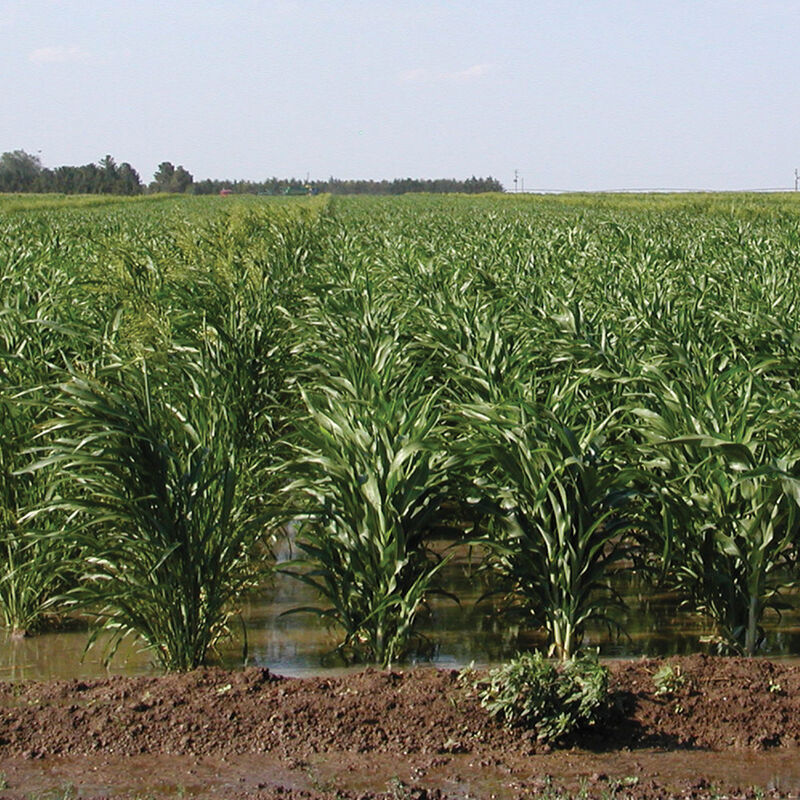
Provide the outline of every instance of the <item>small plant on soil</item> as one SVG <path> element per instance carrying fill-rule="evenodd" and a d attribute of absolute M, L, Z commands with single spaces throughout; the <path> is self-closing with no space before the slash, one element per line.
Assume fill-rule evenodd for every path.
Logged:
<path fill-rule="evenodd" d="M 476 683 L 481 704 L 494 716 L 500 717 L 507 725 L 527 727 L 535 730 L 538 740 L 544 742 L 555 742 L 581 728 L 595 724 L 606 704 L 608 688 L 608 670 L 598 663 L 596 657 L 577 657 L 556 665 L 548 661 L 539 653 L 523 653 L 502 666 L 491 671 L 488 677 Z"/>
<path fill-rule="evenodd" d="M 653 681 L 656 691 L 656 695 L 671 695 L 676 693 L 686 685 L 686 677 L 683 673 L 680 667 L 670 664 L 663 664 L 653 675 Z"/>

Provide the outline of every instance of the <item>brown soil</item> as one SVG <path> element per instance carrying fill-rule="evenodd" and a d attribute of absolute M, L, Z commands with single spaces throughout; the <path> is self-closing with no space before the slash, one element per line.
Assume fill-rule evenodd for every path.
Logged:
<path fill-rule="evenodd" d="M 797 796 L 800 786 L 800 667 L 768 661 L 697 656 L 672 660 L 685 679 L 675 694 L 657 695 L 652 676 L 662 661 L 612 662 L 612 707 L 601 725 L 553 750 L 539 744 L 529 731 L 507 729 L 489 717 L 455 672 L 424 669 L 389 672 L 373 670 L 337 677 L 285 680 L 259 668 L 233 672 L 211 669 L 178 676 L 0 684 L 0 769 L 5 781 L 4 797 L 42 797 L 65 787 L 82 796 L 191 796 L 244 798 L 481 798 L 552 797 L 580 793 L 593 797 L 720 797 L 764 796 L 750 790 L 754 786 L 772 796 Z"/>

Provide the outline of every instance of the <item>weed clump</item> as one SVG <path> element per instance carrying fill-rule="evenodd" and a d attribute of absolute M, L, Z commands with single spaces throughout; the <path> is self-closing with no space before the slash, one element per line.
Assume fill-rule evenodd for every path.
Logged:
<path fill-rule="evenodd" d="M 656 696 L 673 695 L 677 693 L 685 687 L 687 680 L 679 665 L 674 665 L 667 663 L 661 666 L 653 675 L 653 683 L 655 687 Z"/>
<path fill-rule="evenodd" d="M 607 704 L 608 688 L 608 670 L 597 662 L 596 657 L 576 657 L 556 665 L 548 661 L 539 652 L 521 654 L 507 663 L 489 672 L 488 676 L 475 682 L 481 705 L 507 725 L 533 729 L 539 742 L 554 743 L 582 728 L 596 724 Z"/>

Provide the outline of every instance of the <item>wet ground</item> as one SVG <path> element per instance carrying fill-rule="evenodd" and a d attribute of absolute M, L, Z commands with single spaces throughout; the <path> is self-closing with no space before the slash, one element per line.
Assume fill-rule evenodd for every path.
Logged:
<path fill-rule="evenodd" d="M 7 797 L 101 796 L 245 798 L 309 797 L 328 798 L 499 798 L 577 796 L 598 797 L 691 797 L 798 796 L 800 786 L 800 667 L 758 659 L 722 659 L 699 656 L 672 661 L 686 679 L 671 695 L 657 694 L 653 679 L 658 661 L 612 662 L 612 704 L 601 725 L 554 750 L 540 744 L 526 730 L 508 730 L 487 715 L 455 670 L 420 669 L 388 672 L 373 670 L 325 678 L 283 679 L 259 668 L 235 672 L 213 669 L 177 676 L 0 684 L 0 767 Z"/>
<path fill-rule="evenodd" d="M 290 761 L 267 754 L 236 756 L 230 758 L 157 756 L 98 757 L 88 766 L 85 758 L 54 758 L 33 766 L 23 758 L 2 761 L 6 789 L 0 796 L 16 798 L 21 787 L 28 798 L 70 794 L 88 798 L 107 797 L 147 797 L 246 798 L 296 796 L 337 797 L 412 797 L 423 793 L 456 799 L 573 796 L 601 797 L 696 796 L 759 796 L 796 797 L 800 791 L 800 771 L 795 753 L 722 753 L 710 758 L 707 752 L 671 752 L 644 750 L 635 753 L 595 754 L 570 751 L 531 757 L 525 765 L 487 765 L 469 755 L 455 755 L 434 759 L 409 759 L 400 763 L 393 757 L 331 752 L 302 761 Z"/>

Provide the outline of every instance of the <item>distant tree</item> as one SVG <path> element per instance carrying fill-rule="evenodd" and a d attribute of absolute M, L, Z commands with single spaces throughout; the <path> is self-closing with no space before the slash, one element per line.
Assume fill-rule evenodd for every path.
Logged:
<path fill-rule="evenodd" d="M 0 192 L 22 192 L 34 190 L 36 181 L 42 171 L 42 165 L 39 158 L 22 150 L 17 150 L 9 152 L 4 152 L 0 158 Z"/>
<path fill-rule="evenodd" d="M 340 195 L 356 194 L 384 195 L 417 192 L 444 193 L 451 192 L 473 193 L 482 192 L 503 192 L 504 188 L 500 182 L 490 177 L 480 179 L 473 176 L 465 180 L 449 179 L 415 179 L 409 178 L 377 181 L 371 180 L 343 180 L 332 177 L 326 180 L 307 183 L 296 178 L 282 179 L 275 177 L 260 182 L 250 181 L 229 181 L 206 179 L 193 184 L 192 191 L 197 194 L 218 194 L 221 189 L 228 189 L 237 194 L 300 194 L 310 190 L 313 193 L 328 193 Z"/>
<path fill-rule="evenodd" d="M 123 162 L 118 168 L 117 186 L 119 190 L 115 193 L 126 195 L 136 195 L 142 193 L 143 187 L 139 173 L 127 162 Z"/>
<path fill-rule="evenodd" d="M 187 191 L 193 183 L 193 176 L 182 166 L 178 166 L 175 170 L 173 180 L 174 191 L 181 193 Z"/>
<path fill-rule="evenodd" d="M 111 155 L 108 154 L 98 162 L 98 166 L 100 173 L 98 177 L 99 181 L 99 191 L 102 193 L 117 193 L 116 189 L 118 178 L 118 169 L 115 161 Z"/>
<path fill-rule="evenodd" d="M 98 166 L 106 172 L 111 174 L 115 174 L 117 168 L 116 163 L 113 157 L 109 153 L 98 162 Z"/>
<path fill-rule="evenodd" d="M 314 193 L 387 195 L 420 192 L 440 193 L 449 192 L 504 192 L 502 184 L 494 178 L 477 178 L 473 175 L 466 180 L 405 178 L 391 180 L 341 180 L 331 176 L 328 180 L 308 182 L 294 178 L 269 178 L 262 181 L 205 179 L 195 183 L 192 174 L 182 166 L 176 167 L 166 160 L 159 165 L 148 188 L 150 192 L 217 194 L 223 189 L 239 194 L 270 194 L 274 195 Z M 125 195 L 140 194 L 144 189 L 139 173 L 126 161 L 118 165 L 109 153 L 96 163 L 79 166 L 59 166 L 52 170 L 43 168 L 38 158 L 21 150 L 3 153 L 0 157 L 0 192 L 107 193 Z"/>
<path fill-rule="evenodd" d="M 166 192 L 170 191 L 169 187 L 175 172 L 175 166 L 170 162 L 167 161 L 160 163 L 154 175 L 154 179 L 150 186 L 150 190 L 156 192 Z"/>
<path fill-rule="evenodd" d="M 72 166 L 61 166 L 52 171 L 49 185 L 46 191 L 50 191 L 68 194 L 78 193 L 80 190 L 80 168 Z"/>
<path fill-rule="evenodd" d="M 154 175 L 154 180 L 150 185 L 150 190 L 156 192 L 184 193 L 193 185 L 193 176 L 182 166 L 175 167 L 171 162 L 165 161 L 160 164 Z"/>

